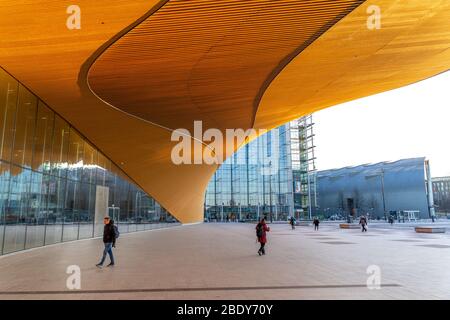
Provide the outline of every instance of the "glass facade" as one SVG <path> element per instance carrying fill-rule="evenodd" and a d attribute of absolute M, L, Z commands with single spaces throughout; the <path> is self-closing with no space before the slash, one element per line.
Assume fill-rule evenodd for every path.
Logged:
<path fill-rule="evenodd" d="M 450 177 L 438 177 L 432 179 L 433 196 L 436 209 L 437 212 L 442 215 L 448 215 L 450 212 Z"/>
<path fill-rule="evenodd" d="M 205 219 L 209 221 L 253 221 L 265 216 L 270 220 L 285 220 L 294 213 L 293 188 L 293 176 L 291 156 L 290 129 L 289 125 L 284 125 L 263 135 L 243 147 L 224 162 L 214 175 L 209 184 L 207 189 L 205 205 Z"/>
<path fill-rule="evenodd" d="M 312 116 L 308 115 L 290 122 L 264 134 L 240 149 L 220 166 L 208 185 L 205 201 L 205 221 L 254 221 L 264 217 L 273 221 L 283 221 L 292 216 L 298 219 L 309 219 L 316 211 L 316 197 L 314 140 Z"/>
<path fill-rule="evenodd" d="M 40 246 L 61 242 L 100 236 L 103 229 L 102 220 L 106 214 L 113 217 L 121 233 L 125 233 L 169 226 L 177 222 L 168 212 L 132 182 L 128 178 L 121 170 L 86 140 L 83 136 L 16 80 L 0 68 L 0 255 Z"/>
<path fill-rule="evenodd" d="M 317 214 L 317 207 L 316 176 L 314 134 L 313 129 L 314 125 L 312 115 L 303 117 L 289 122 L 291 139 L 291 154 L 294 182 L 294 196 L 295 216 L 299 219 L 310 219 Z"/>

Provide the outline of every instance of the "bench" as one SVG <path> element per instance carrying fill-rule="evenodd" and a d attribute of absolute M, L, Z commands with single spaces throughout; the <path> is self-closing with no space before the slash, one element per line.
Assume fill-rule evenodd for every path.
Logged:
<path fill-rule="evenodd" d="M 342 229 L 358 229 L 361 227 L 357 224 L 347 223 L 338 224 L 340 225 L 338 226 Z"/>
<path fill-rule="evenodd" d="M 446 232 L 446 228 L 438 227 L 415 227 L 415 232 L 418 233 L 444 233 Z"/>

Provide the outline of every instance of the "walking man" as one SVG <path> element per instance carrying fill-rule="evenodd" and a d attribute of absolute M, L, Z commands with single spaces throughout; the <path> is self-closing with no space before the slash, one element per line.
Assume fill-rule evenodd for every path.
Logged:
<path fill-rule="evenodd" d="M 320 222 L 318 218 L 316 216 L 313 221 L 314 226 L 314 230 L 317 231 L 319 230 L 319 226 Z"/>
<path fill-rule="evenodd" d="M 260 244 L 260 250 L 259 248 L 258 253 L 261 257 L 261 255 L 265 255 L 265 245 L 267 241 L 266 231 L 267 232 L 271 231 L 270 230 L 265 221 L 265 218 L 262 218 L 260 222 L 258 223 L 256 227 L 256 231 L 257 239 Z"/>
<path fill-rule="evenodd" d="M 295 219 L 293 216 L 290 218 L 290 223 L 293 231 L 295 228 Z"/>
<path fill-rule="evenodd" d="M 112 248 L 115 247 L 116 237 L 114 222 L 109 218 L 111 217 L 106 216 L 103 221 L 104 223 L 103 239 L 104 245 L 104 249 L 102 258 L 100 262 L 96 266 L 100 268 L 102 268 L 104 261 L 105 263 L 106 255 L 108 254 L 110 259 L 110 263 L 106 266 L 109 266 L 107 267 L 114 266 L 115 263 Z"/>
<path fill-rule="evenodd" d="M 367 227 L 366 229 L 367 221 L 367 220 L 365 216 L 361 216 L 360 219 L 359 225 L 360 224 L 362 228 L 362 232 L 367 232 Z"/>

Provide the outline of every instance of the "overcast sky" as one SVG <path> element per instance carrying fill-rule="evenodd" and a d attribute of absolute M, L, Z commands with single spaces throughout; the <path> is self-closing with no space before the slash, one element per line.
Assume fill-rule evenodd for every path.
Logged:
<path fill-rule="evenodd" d="M 375 162 L 396 160 L 404 158 L 426 156 L 430 161 L 432 177 L 443 176 L 450 176 L 450 71 L 440 75 L 409 86 L 343 104 L 323 110 L 314 114 L 313 118 L 315 123 L 317 169 L 322 170 Z"/>

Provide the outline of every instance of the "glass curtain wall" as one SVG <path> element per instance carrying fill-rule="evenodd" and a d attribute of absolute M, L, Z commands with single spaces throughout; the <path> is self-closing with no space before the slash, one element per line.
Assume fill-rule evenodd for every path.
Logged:
<path fill-rule="evenodd" d="M 170 226 L 177 221 L 153 199 L 129 180 L 127 176 L 78 132 L 17 81 L 0 68 L 0 255 L 17 251 L 62 242 L 101 236 L 103 227 L 102 222 L 104 215 L 110 215 L 119 226 L 119 231 L 123 233 Z"/>
<path fill-rule="evenodd" d="M 268 220 L 277 221 L 284 221 L 293 214 L 294 207 L 293 196 L 293 177 L 291 160 L 289 125 L 284 125 L 263 135 L 241 148 L 232 156 L 225 161 L 215 173 L 208 186 L 205 198 L 205 220 L 230 222 L 239 221 L 253 221 L 265 216 Z M 270 168 L 268 171 L 263 168 Z"/>

